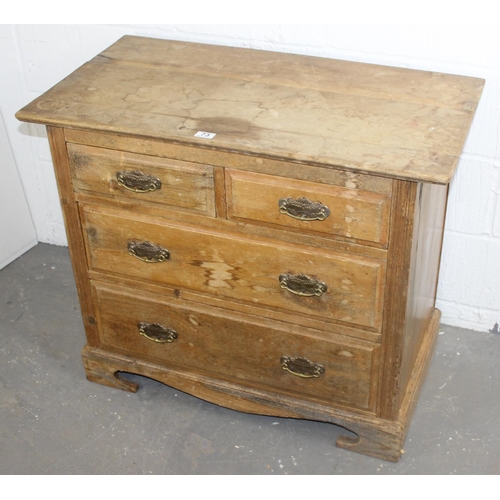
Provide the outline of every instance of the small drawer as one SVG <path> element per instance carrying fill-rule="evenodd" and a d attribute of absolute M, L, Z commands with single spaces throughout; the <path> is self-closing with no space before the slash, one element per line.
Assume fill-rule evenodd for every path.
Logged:
<path fill-rule="evenodd" d="M 148 218 L 132 218 L 124 212 L 113 212 L 85 205 L 82 214 L 89 252 L 89 264 L 93 270 L 110 272 L 159 284 L 206 293 L 218 297 L 248 302 L 252 304 L 315 317 L 325 321 L 332 321 L 370 328 L 380 332 L 385 274 L 385 260 L 282 242 L 263 238 L 257 239 L 240 234 L 213 230 L 193 225 L 179 225 L 174 222 Z"/>
<path fill-rule="evenodd" d="M 90 192 L 141 203 L 158 203 L 215 217 L 215 204 L 213 167 L 191 163 L 144 155 L 69 143 L 67 146 L 69 162 L 73 178 L 74 189 L 78 192 Z"/>
<path fill-rule="evenodd" d="M 226 174 L 226 189 L 228 200 L 228 218 L 239 219 L 270 224 L 332 237 L 339 236 L 379 244 L 383 247 L 387 246 L 390 209 L 390 195 L 362 190 L 254 173 L 227 169 Z"/>
<path fill-rule="evenodd" d="M 149 361 L 161 363 L 238 380 L 297 394 L 366 410 L 373 410 L 376 392 L 379 345 L 367 342 L 351 341 L 334 334 L 327 340 L 316 337 L 313 330 L 296 332 L 277 322 L 269 321 L 265 323 L 254 317 L 175 299 L 171 299 L 95 282 L 94 289 L 99 308 L 100 341 L 103 347 Z"/>

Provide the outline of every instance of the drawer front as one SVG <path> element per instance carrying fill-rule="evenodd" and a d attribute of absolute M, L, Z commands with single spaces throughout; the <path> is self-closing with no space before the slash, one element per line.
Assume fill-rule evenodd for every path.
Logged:
<path fill-rule="evenodd" d="M 226 169 L 226 190 L 228 194 L 228 214 L 230 218 L 241 219 L 271 224 L 320 234 L 324 236 L 339 236 L 387 245 L 390 207 L 390 196 L 385 194 L 278 177 L 267 175 Z"/>
<path fill-rule="evenodd" d="M 323 340 L 307 334 L 292 333 L 272 322 L 263 324 L 253 317 L 187 303 L 178 299 L 167 300 L 150 294 L 135 296 L 134 292 L 107 285 L 95 284 L 95 292 L 99 307 L 101 343 L 103 347 L 147 360 L 183 367 L 272 388 L 364 409 L 371 409 L 374 403 L 379 350 L 376 344 L 349 341 L 337 336 L 334 340 Z"/>
<path fill-rule="evenodd" d="M 69 143 L 67 147 L 70 166 L 72 173 L 75 191 L 95 193 L 141 203 L 158 203 L 215 217 L 214 173 L 213 167 L 149 156 Z"/>
<path fill-rule="evenodd" d="M 385 262 L 378 259 L 354 256 L 337 252 L 263 239 L 255 239 L 234 233 L 214 232 L 195 226 L 179 226 L 172 222 L 131 219 L 125 213 L 103 211 L 88 206 L 83 212 L 84 223 L 86 227 L 90 264 L 93 269 L 111 272 L 237 300 L 247 301 L 253 304 L 316 316 L 324 320 L 331 320 L 380 329 L 385 269 Z M 146 262 L 140 259 L 153 244 L 158 256 L 150 258 L 160 262 Z M 140 254 L 133 257 L 129 252 Z"/>

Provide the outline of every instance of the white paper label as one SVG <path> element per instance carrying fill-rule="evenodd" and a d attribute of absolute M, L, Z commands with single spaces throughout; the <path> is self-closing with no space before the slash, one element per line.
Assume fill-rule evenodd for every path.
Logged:
<path fill-rule="evenodd" d="M 199 131 L 193 136 L 196 137 L 197 137 L 205 139 L 212 139 L 214 136 L 215 138 L 216 133 L 212 133 L 203 131 Z"/>

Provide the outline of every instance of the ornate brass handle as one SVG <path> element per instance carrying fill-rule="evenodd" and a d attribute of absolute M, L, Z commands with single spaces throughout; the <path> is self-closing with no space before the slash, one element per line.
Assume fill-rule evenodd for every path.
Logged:
<path fill-rule="evenodd" d="M 325 205 L 320 202 L 314 202 L 305 197 L 301 197 L 296 199 L 288 197 L 290 198 L 281 198 L 278 203 L 280 213 L 285 214 L 293 218 L 303 221 L 325 220 L 330 214 L 330 209 Z"/>
<path fill-rule="evenodd" d="M 315 296 L 320 297 L 326 292 L 328 288 L 326 284 L 314 277 L 310 277 L 304 274 L 295 274 L 288 273 L 279 275 L 280 287 L 285 289 L 294 294 L 301 296 Z"/>
<path fill-rule="evenodd" d="M 127 246 L 129 254 L 144 262 L 151 263 L 155 263 L 162 262 L 169 259 L 171 253 L 166 249 L 160 246 L 154 244 L 148 241 L 140 242 L 134 241 L 130 241 Z"/>
<path fill-rule="evenodd" d="M 320 364 L 312 362 L 304 358 L 300 357 L 296 358 L 292 358 L 288 356 L 282 356 L 280 360 L 281 365 L 283 370 L 285 370 L 294 375 L 304 378 L 317 378 L 325 373 L 325 368 Z"/>
<path fill-rule="evenodd" d="M 158 178 L 148 174 L 145 174 L 137 169 L 133 171 L 122 171 L 116 173 L 117 183 L 126 189 L 138 193 L 144 193 L 157 190 L 161 188 L 161 182 Z"/>
<path fill-rule="evenodd" d="M 177 339 L 178 335 L 176 331 L 172 329 L 163 326 L 157 323 L 150 323 L 142 322 L 138 324 L 138 326 L 140 335 L 144 336 L 149 340 L 159 343 L 170 343 Z"/>

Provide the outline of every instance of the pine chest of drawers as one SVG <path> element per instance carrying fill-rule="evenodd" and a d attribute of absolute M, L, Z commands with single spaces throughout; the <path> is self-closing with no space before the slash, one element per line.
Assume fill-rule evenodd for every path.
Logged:
<path fill-rule="evenodd" d="M 17 113 L 18 119 L 47 126 L 87 337 L 83 358 L 88 380 L 131 391 L 138 389 L 123 373 L 144 375 L 211 402 L 245 412 L 322 421 L 340 425 L 358 434 L 357 440 L 341 436 L 336 445 L 388 460 L 398 461 L 409 422 L 432 352 L 440 317 L 435 300 L 448 187 L 485 82 L 479 79 L 286 54 L 126 36 Z"/>

